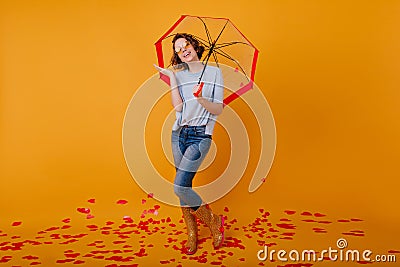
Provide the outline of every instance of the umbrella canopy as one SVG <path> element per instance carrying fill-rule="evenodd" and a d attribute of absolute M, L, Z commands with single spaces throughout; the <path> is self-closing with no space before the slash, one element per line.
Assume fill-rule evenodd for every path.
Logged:
<path fill-rule="evenodd" d="M 192 35 L 205 47 L 205 51 L 201 59 L 205 65 L 211 64 L 220 67 L 223 75 L 225 88 L 229 91 L 225 96 L 224 103 L 226 105 L 253 87 L 258 51 L 254 45 L 249 41 L 229 19 L 225 18 L 217 18 L 182 15 L 178 21 L 155 43 L 158 61 L 158 65 L 163 68 L 169 67 L 171 58 L 173 54 L 172 39 L 178 33 L 187 33 Z M 160 78 L 169 84 L 169 78 L 161 73 Z"/>

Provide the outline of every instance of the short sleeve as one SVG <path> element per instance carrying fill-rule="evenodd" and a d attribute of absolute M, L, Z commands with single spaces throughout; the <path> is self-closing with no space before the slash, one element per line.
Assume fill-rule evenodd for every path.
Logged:
<path fill-rule="evenodd" d="M 214 93 L 213 102 L 219 103 L 223 103 L 224 89 L 223 79 L 221 70 L 218 67 L 216 70 L 216 74 L 214 88 Z"/>

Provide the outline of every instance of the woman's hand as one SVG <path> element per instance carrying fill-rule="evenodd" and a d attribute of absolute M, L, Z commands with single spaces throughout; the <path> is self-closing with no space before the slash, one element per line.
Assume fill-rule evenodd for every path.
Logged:
<path fill-rule="evenodd" d="M 161 73 L 171 78 L 173 75 L 174 74 L 173 71 L 170 70 L 166 68 L 162 68 L 158 66 L 155 64 L 153 64 L 156 69 Z"/>
<path fill-rule="evenodd" d="M 202 89 L 204 84 L 202 81 L 202 83 L 195 85 L 193 89 L 193 95 L 198 98 L 202 98 Z"/>
<path fill-rule="evenodd" d="M 204 84 L 202 81 L 201 83 L 194 86 L 193 90 L 193 94 L 196 98 L 199 104 L 201 105 L 208 111 L 212 114 L 217 115 L 221 114 L 223 109 L 223 104 L 221 103 L 217 103 L 211 102 L 205 98 L 202 97 L 202 88 Z"/>

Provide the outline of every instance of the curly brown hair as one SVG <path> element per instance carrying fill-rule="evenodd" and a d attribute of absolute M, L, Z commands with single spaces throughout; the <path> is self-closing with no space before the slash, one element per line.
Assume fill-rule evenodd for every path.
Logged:
<path fill-rule="evenodd" d="M 172 44 L 173 54 L 170 62 L 173 67 L 178 69 L 183 68 L 187 69 L 188 68 L 187 64 L 182 62 L 178 55 L 175 51 L 175 47 L 174 47 L 176 39 L 182 38 L 186 39 L 193 47 L 195 50 L 199 59 L 201 59 L 205 49 L 200 43 L 193 35 L 186 33 L 177 33 L 174 37 L 172 41 Z"/>

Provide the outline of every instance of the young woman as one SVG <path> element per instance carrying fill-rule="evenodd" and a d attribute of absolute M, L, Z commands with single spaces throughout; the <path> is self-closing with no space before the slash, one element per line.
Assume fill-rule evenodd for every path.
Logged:
<path fill-rule="evenodd" d="M 218 249 L 224 241 L 224 218 L 213 213 L 207 204 L 204 204 L 201 198 L 192 188 L 192 181 L 197 171 L 210 148 L 213 131 L 217 116 L 223 112 L 223 81 L 221 72 L 219 68 L 206 65 L 201 82 L 205 83 L 201 91 L 197 84 L 204 67 L 203 63 L 199 61 L 204 51 L 204 47 L 190 34 L 183 33 L 175 35 L 172 42 L 174 53 L 171 60 L 171 64 L 177 71 L 173 71 L 155 66 L 160 72 L 170 77 L 171 95 L 171 100 L 176 112 L 176 119 L 172 131 L 172 147 L 176 172 L 174 183 L 175 194 L 179 197 L 184 219 L 188 230 L 188 239 L 186 247 L 186 254 L 194 254 L 197 249 L 197 225 L 195 216 L 208 226 L 213 237 L 214 248 Z"/>

